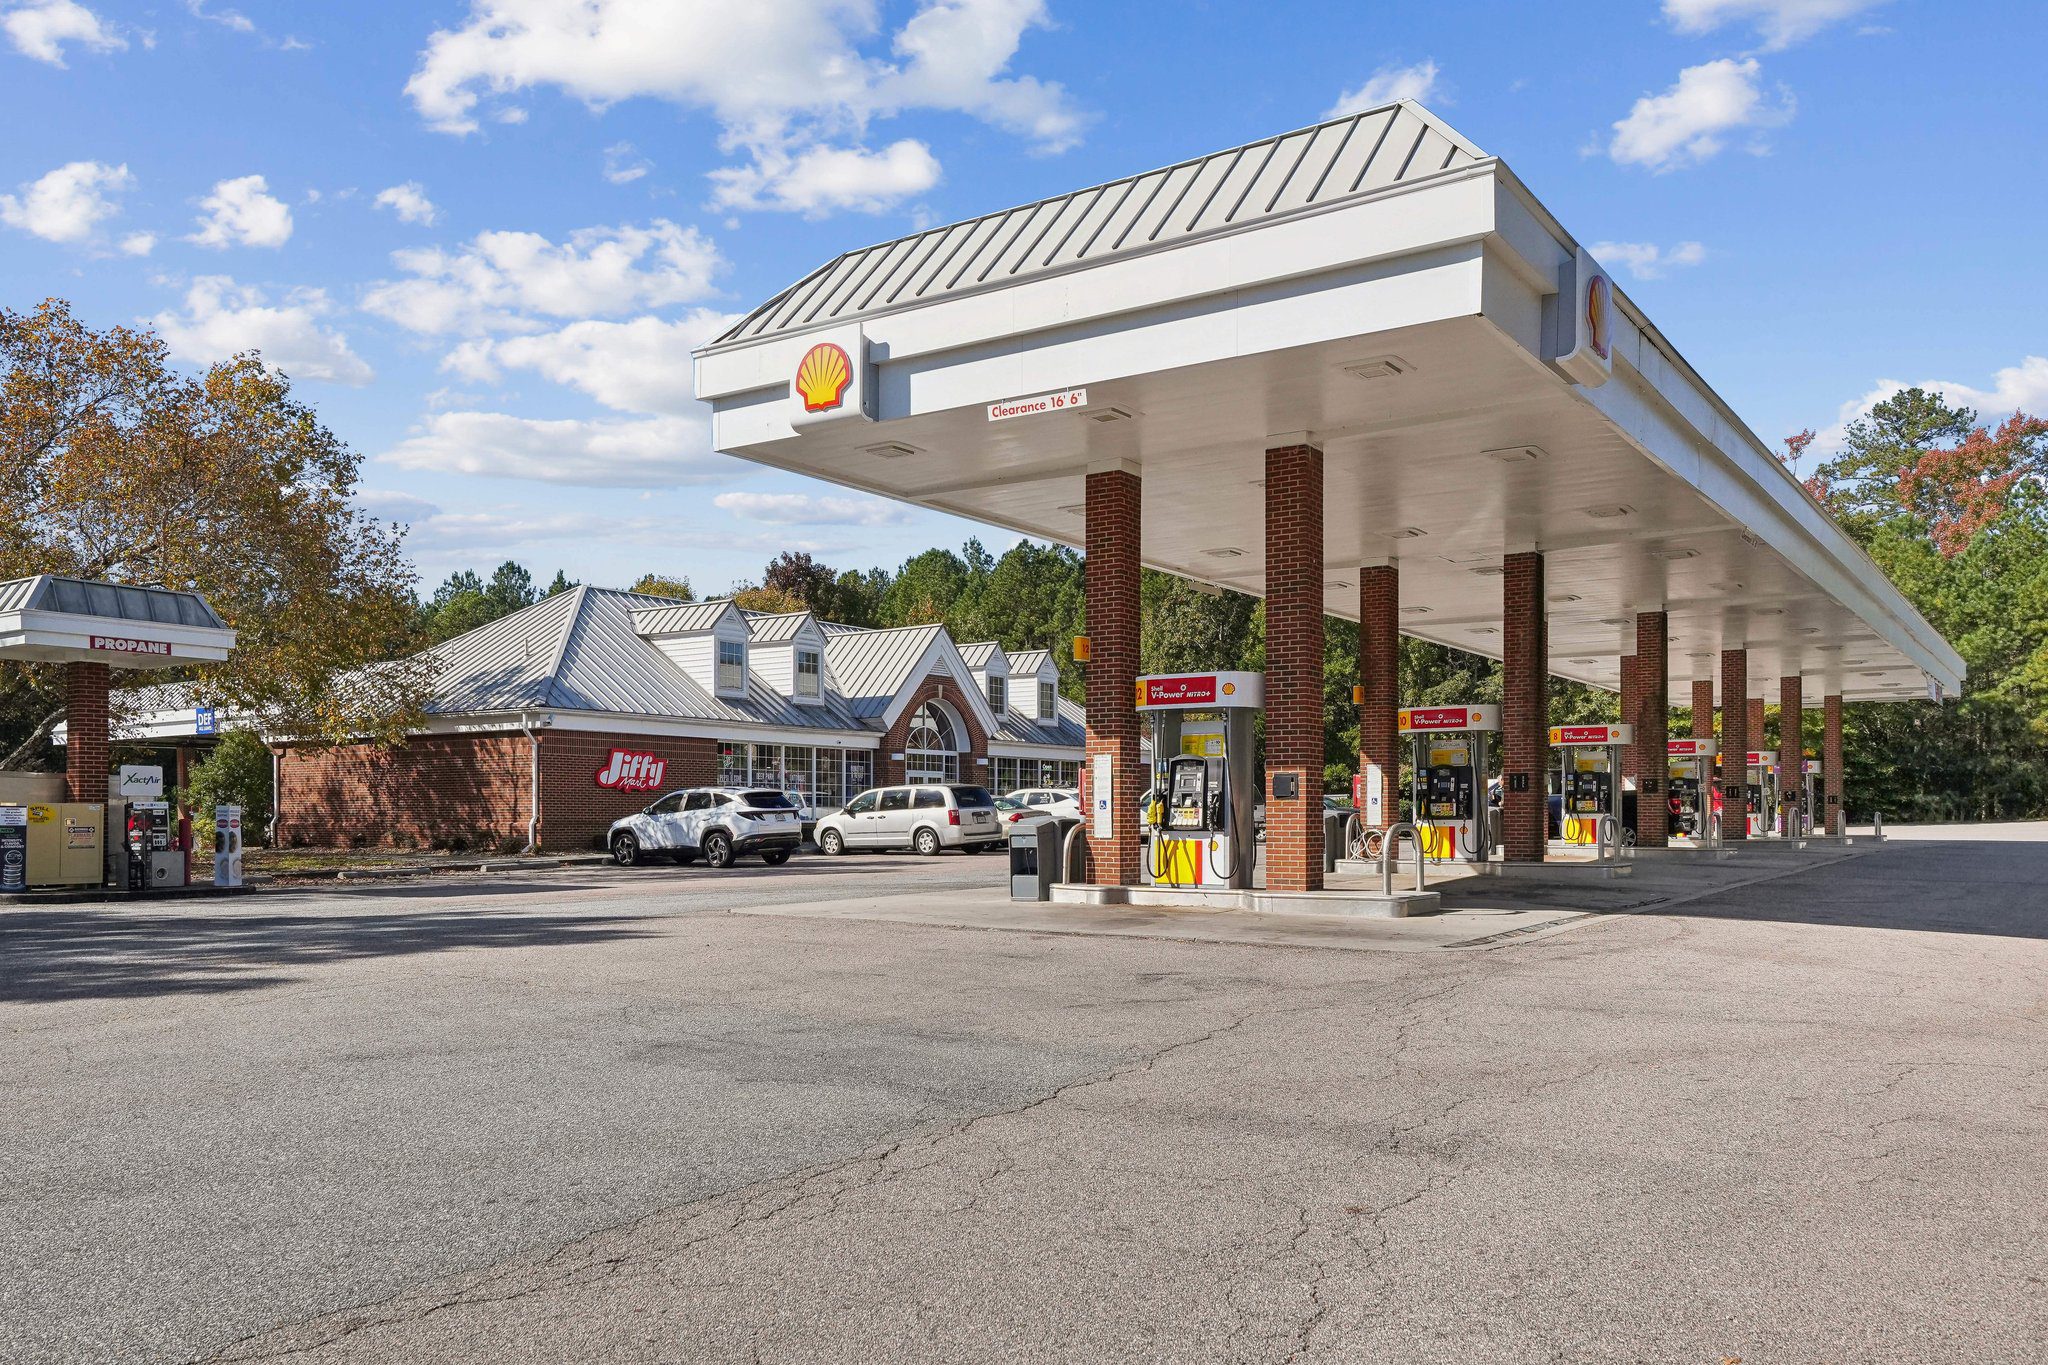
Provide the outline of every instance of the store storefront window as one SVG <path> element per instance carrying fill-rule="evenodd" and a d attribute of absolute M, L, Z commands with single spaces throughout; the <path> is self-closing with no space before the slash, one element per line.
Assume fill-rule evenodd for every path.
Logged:
<path fill-rule="evenodd" d="M 959 780 L 959 747 L 950 717 L 945 710 L 927 701 L 914 715 L 906 735 L 905 780 L 911 784 L 952 782 Z"/>
<path fill-rule="evenodd" d="M 745 786 L 749 784 L 748 765 L 748 746 L 742 743 L 723 742 L 718 745 L 718 775 L 716 785 L 727 787 Z"/>

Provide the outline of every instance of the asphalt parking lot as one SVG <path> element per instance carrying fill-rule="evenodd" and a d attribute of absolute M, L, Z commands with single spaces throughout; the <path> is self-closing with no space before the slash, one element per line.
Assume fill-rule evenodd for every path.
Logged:
<path fill-rule="evenodd" d="M 999 857 L 798 859 L 785 869 L 598 868 L 248 896 L 170 915 L 82 906 L 0 912 L 0 1094 L 0 1360 L 647 1360 L 2038 1360 L 2048 1332 L 2048 1043 L 2048 845 L 1997 832 L 1973 842 L 1898 842 L 1844 862 L 1486 948 L 1405 953 L 979 928 L 797 913 L 822 901 L 986 900 L 1004 873 Z"/>

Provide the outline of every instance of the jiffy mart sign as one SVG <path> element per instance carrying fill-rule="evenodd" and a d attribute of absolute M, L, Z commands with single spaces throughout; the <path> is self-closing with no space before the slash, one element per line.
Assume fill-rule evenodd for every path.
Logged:
<path fill-rule="evenodd" d="M 594 775 L 597 787 L 625 792 L 645 792 L 660 789 L 665 779 L 666 761 L 655 753 L 614 748 L 610 751 L 606 764 Z"/>

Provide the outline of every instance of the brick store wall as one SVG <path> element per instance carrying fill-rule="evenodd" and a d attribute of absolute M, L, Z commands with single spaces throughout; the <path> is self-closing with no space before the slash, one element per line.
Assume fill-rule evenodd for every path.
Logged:
<path fill-rule="evenodd" d="M 1150 779 L 1141 769 L 1141 721 L 1135 705 L 1135 685 L 1139 670 L 1141 520 L 1142 484 L 1137 474 L 1122 469 L 1088 473 L 1085 496 L 1085 627 L 1091 646 L 1091 660 L 1086 666 L 1087 753 L 1082 776 L 1085 800 L 1093 805 L 1093 760 L 1108 754 L 1115 768 L 1112 797 L 1113 835 L 1106 840 L 1094 837 L 1091 809 L 1084 808 L 1088 868 L 1085 875 L 1096 885 L 1136 885 L 1141 878 L 1139 797 Z"/>
<path fill-rule="evenodd" d="M 1398 630 L 1398 569 L 1392 565 L 1362 568 L 1360 579 L 1360 641 L 1359 678 L 1362 694 L 1359 716 L 1360 751 L 1358 772 L 1369 775 L 1372 765 L 1378 766 L 1383 828 L 1399 821 L 1399 778 L 1401 755 L 1397 728 L 1399 635 Z"/>
<path fill-rule="evenodd" d="M 989 742 L 962 693 L 973 683 L 947 677 L 927 677 L 917 688 L 909 704 L 884 736 L 876 757 L 876 785 L 902 784 L 907 764 L 891 756 L 904 752 L 911 721 L 919 707 L 932 700 L 943 700 L 957 713 L 965 728 L 969 751 L 961 755 L 960 771 L 961 781 L 989 785 L 994 781 L 992 769 L 983 767 L 976 761 L 987 756 Z"/>
<path fill-rule="evenodd" d="M 1503 557 L 1503 592 L 1503 850 L 1508 861 L 1543 862 L 1547 840 L 1548 703 L 1547 636 L 1544 597 L 1544 563 L 1540 553 L 1524 552 Z M 1516 790 L 1516 775 L 1521 775 L 1523 790 Z"/>
<path fill-rule="evenodd" d="M 277 841 L 282 846 L 339 847 L 452 847 L 474 850 L 516 850 L 524 845 L 529 814 L 529 748 L 524 735 L 421 736 L 387 749 L 373 744 L 285 748 L 279 762 Z"/>
<path fill-rule="evenodd" d="M 642 809 L 663 792 L 685 787 L 711 785 L 717 781 L 717 744 L 708 738 L 652 737 L 632 734 L 547 730 L 539 732 L 542 776 L 540 847 L 550 851 L 563 852 L 602 847 L 612 821 Z M 594 776 L 608 765 L 610 752 L 615 748 L 654 753 L 667 762 L 659 792 L 622 792 L 597 786 Z M 517 737 L 522 757 L 520 781 L 524 783 L 524 737 Z M 519 831 L 523 843 L 524 825 Z"/>
<path fill-rule="evenodd" d="M 1323 452 L 1313 446 L 1295 445 L 1268 449 L 1265 456 L 1266 722 L 1266 886 L 1275 891 L 1317 890 L 1323 886 L 1322 780 L 1324 755 Z M 1291 800 L 1276 796 L 1276 781 L 1291 774 L 1299 786 Z"/>

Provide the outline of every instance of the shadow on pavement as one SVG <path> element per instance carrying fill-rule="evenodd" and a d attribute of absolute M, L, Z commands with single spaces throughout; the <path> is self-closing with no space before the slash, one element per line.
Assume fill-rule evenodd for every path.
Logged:
<path fill-rule="evenodd" d="M 517 948 L 603 942 L 641 936 L 648 932 L 617 916 L 569 916 L 478 912 L 320 915 L 233 914 L 145 917 L 82 906 L 0 915 L 0 1003 L 30 1003 L 247 991 L 285 984 L 296 978 L 287 970 L 361 959 L 479 948 Z"/>

